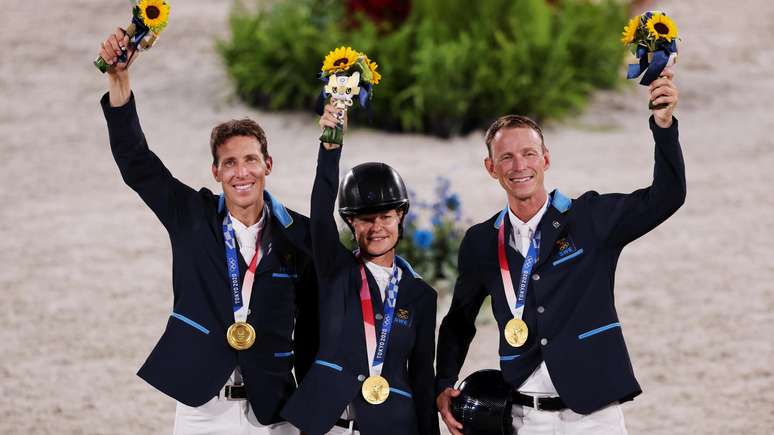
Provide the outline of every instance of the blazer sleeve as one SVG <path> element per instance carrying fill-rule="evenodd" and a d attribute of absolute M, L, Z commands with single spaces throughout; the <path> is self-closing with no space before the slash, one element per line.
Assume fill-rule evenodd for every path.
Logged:
<path fill-rule="evenodd" d="M 685 166 L 678 135 L 678 122 L 676 117 L 669 128 L 659 128 L 651 115 L 650 126 L 655 142 L 655 159 L 653 180 L 651 186 L 626 194 L 607 194 L 595 196 L 591 200 L 594 230 L 598 238 L 605 240 L 612 246 L 623 246 L 645 234 L 657 226 L 678 210 L 686 200 L 686 189 Z"/>
<path fill-rule="evenodd" d="M 319 148 L 317 169 L 312 192 L 310 212 L 312 251 L 316 270 L 319 276 L 331 277 L 337 270 L 337 263 L 340 259 L 340 255 L 346 250 L 340 242 L 338 230 L 334 217 L 334 205 L 338 191 L 339 171 L 339 162 L 341 154 L 341 147 L 333 150 L 326 150 L 321 144 Z"/>
<path fill-rule="evenodd" d="M 426 307 L 421 311 L 421 315 L 418 319 L 417 335 L 409 362 L 408 373 L 413 393 L 413 400 L 420 434 L 436 435 L 440 433 L 436 406 L 435 402 L 434 373 L 433 365 L 435 354 L 435 336 L 437 295 L 433 290 L 432 297 L 426 298 Z"/>
<path fill-rule="evenodd" d="M 112 153 L 125 183 L 137 193 L 156 215 L 168 231 L 173 231 L 177 221 L 178 212 L 177 207 L 185 198 L 196 194 L 194 190 L 175 179 L 157 156 L 149 148 L 141 127 L 135 104 L 134 94 L 124 106 L 111 108 L 107 92 L 100 101 L 107 124 Z"/>
<path fill-rule="evenodd" d="M 455 284 L 452 301 L 449 311 L 442 321 L 439 333 L 436 369 L 437 369 L 436 394 L 440 394 L 445 388 L 453 386 L 457 380 L 468 351 L 471 342 L 476 332 L 475 321 L 481 306 L 487 294 L 486 290 L 479 280 L 473 245 L 471 230 L 469 230 L 461 242 L 458 260 L 458 277 Z"/>

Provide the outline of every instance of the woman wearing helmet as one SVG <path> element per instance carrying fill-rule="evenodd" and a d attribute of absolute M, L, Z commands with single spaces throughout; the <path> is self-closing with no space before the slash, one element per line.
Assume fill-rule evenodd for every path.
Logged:
<path fill-rule="evenodd" d="M 396 255 L 396 246 L 401 236 L 403 220 L 409 208 L 408 194 L 402 179 L 394 169 L 383 163 L 366 163 L 356 166 L 345 175 L 338 190 L 339 213 L 352 230 L 358 246 L 355 252 L 348 251 L 341 243 L 333 214 L 339 176 L 341 146 L 323 143 L 319 149 L 317 170 L 311 201 L 311 238 L 319 285 L 320 345 L 316 360 L 299 388 L 282 411 L 283 417 L 309 435 L 351 433 L 367 435 L 434 435 L 439 433 L 435 401 L 433 360 L 435 340 L 436 292 L 417 275 L 406 261 Z M 335 109 L 328 105 L 320 121 L 320 126 L 337 127 Z"/>

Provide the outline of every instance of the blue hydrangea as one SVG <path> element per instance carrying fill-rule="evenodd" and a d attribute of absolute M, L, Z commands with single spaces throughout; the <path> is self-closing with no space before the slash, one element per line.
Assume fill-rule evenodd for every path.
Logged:
<path fill-rule="evenodd" d="M 414 233 L 414 237 L 413 239 L 415 244 L 422 249 L 428 249 L 432 246 L 433 238 L 434 237 L 432 232 L 427 230 L 418 230 Z"/>

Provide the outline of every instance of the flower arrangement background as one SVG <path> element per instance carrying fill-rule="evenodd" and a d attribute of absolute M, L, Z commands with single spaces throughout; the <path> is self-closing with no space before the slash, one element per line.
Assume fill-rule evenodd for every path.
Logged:
<path fill-rule="evenodd" d="M 404 232 L 397 249 L 397 254 L 406 259 L 423 278 L 437 289 L 449 292 L 457 275 L 457 259 L 460 243 L 466 230 L 473 222 L 462 219 L 462 205 L 458 195 L 450 190 L 450 180 L 444 177 L 436 178 L 435 197 L 429 201 L 420 201 L 413 192 L 409 191 L 411 203 L 409 212 L 404 221 Z M 339 232 L 342 243 L 350 249 L 355 249 L 355 243 L 350 230 L 346 227 Z"/>
<path fill-rule="evenodd" d="M 414 0 L 405 13 L 405 1 L 396 3 L 389 9 L 399 11 L 383 19 L 370 2 L 318 0 L 297 0 L 257 1 L 257 8 L 238 0 L 230 18 L 231 37 L 218 42 L 218 48 L 235 86 L 237 95 L 255 107 L 277 110 L 309 110 L 314 108 L 318 91 L 314 78 L 319 70 L 319 60 L 333 47 L 343 45 L 355 47 L 378 59 L 381 76 L 378 99 L 373 100 L 369 114 L 359 111 L 350 115 L 353 120 L 362 124 L 370 119 L 372 127 L 395 131 L 425 132 L 445 137 L 483 128 L 502 113 L 522 113 L 538 119 L 557 118 L 583 107 L 594 88 L 610 88 L 621 82 L 619 71 L 624 50 L 618 40 L 619 30 L 626 22 L 629 5 L 618 0 L 587 1 L 569 0 L 490 0 L 483 2 L 456 0 Z"/>

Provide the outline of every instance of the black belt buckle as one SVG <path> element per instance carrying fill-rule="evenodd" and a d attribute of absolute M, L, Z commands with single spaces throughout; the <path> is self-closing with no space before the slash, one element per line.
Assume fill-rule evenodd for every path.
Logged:
<path fill-rule="evenodd" d="M 224 395 L 225 399 L 230 400 L 242 400 L 247 399 L 246 389 L 244 385 L 226 385 L 224 388 Z"/>

